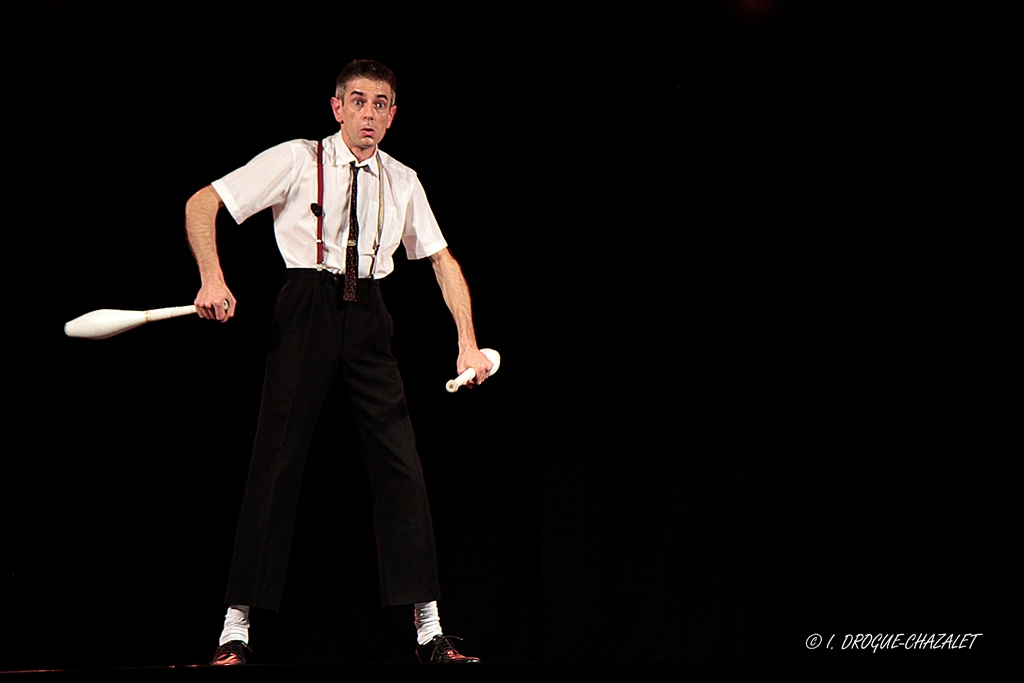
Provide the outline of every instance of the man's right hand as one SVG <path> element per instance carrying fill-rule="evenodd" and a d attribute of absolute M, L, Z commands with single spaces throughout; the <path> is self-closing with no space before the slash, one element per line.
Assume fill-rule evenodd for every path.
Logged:
<path fill-rule="evenodd" d="M 209 285 L 204 284 L 200 290 L 194 302 L 199 316 L 201 318 L 225 322 L 235 315 L 236 299 L 223 281 Z"/>

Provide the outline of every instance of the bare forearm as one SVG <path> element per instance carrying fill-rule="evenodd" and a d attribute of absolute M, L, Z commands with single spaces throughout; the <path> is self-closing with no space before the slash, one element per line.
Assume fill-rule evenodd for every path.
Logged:
<path fill-rule="evenodd" d="M 481 353 L 477 345 L 472 316 L 472 310 L 469 290 L 460 266 L 451 255 L 447 248 L 430 257 L 435 273 L 445 301 L 455 321 L 458 330 L 459 356 L 457 362 L 457 370 L 460 374 L 471 367 L 475 370 L 475 378 L 469 382 L 469 386 L 482 383 L 488 376 L 493 365 L 491 361 Z"/>
<path fill-rule="evenodd" d="M 190 246 L 199 268 L 201 279 L 201 287 L 195 301 L 197 312 L 202 318 L 226 321 L 235 315 L 236 300 L 226 284 L 219 260 L 216 242 L 216 221 L 217 213 L 224 204 L 212 186 L 207 186 L 191 197 L 186 204 L 186 233 Z"/>
<path fill-rule="evenodd" d="M 224 281 L 217 250 L 216 237 L 216 216 L 223 203 L 212 186 L 207 186 L 191 197 L 186 204 L 186 231 L 189 244 L 198 265 L 203 284 Z"/>
<path fill-rule="evenodd" d="M 468 286 L 458 263 L 446 249 L 431 258 L 437 280 L 442 292 L 443 298 L 453 317 L 458 331 L 458 340 L 460 351 L 475 350 L 477 346 L 475 332 L 473 324 L 471 300 Z"/>
<path fill-rule="evenodd" d="M 445 249 L 430 257 L 445 301 L 455 321 L 458 332 L 459 354 L 457 361 L 457 370 L 459 374 L 472 367 L 476 376 L 470 381 L 469 387 L 486 381 L 493 364 L 490 359 L 483 355 L 478 347 L 473 322 L 471 301 L 468 287 L 460 267 L 448 250 Z"/>

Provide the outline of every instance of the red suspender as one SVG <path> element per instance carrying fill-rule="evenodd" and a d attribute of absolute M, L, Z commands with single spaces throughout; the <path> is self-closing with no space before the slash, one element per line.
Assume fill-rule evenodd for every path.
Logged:
<path fill-rule="evenodd" d="M 314 212 L 317 217 L 317 233 L 316 237 L 317 251 L 317 268 L 321 269 L 323 266 L 324 255 L 323 254 L 323 184 L 323 144 L 322 140 L 318 140 L 317 159 L 317 178 L 318 182 L 316 210 Z"/>

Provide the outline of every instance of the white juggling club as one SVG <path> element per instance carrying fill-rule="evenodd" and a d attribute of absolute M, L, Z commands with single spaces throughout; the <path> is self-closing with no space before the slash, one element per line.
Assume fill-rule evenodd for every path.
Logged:
<path fill-rule="evenodd" d="M 141 311 L 106 309 L 94 310 L 66 323 L 64 328 L 67 336 L 91 339 L 105 339 L 148 323 L 197 313 L 195 305 L 163 308 Z M 225 311 L 229 307 L 226 299 L 224 303 Z"/>

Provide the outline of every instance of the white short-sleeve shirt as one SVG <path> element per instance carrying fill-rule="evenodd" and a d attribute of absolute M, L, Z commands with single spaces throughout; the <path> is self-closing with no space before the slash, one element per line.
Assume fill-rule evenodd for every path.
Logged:
<path fill-rule="evenodd" d="M 318 222 L 309 205 L 317 202 L 317 142 L 309 140 L 293 140 L 266 150 L 244 166 L 211 183 L 237 224 L 265 208 L 272 208 L 277 243 L 287 268 L 312 268 L 317 266 L 316 230 Z M 384 201 L 381 239 L 373 276 L 381 279 L 394 269 L 393 255 L 401 241 L 410 259 L 429 257 L 447 246 L 415 172 L 378 149 L 376 155 L 359 164 L 358 201 L 360 277 L 369 277 L 378 225 L 382 180 Z M 324 266 L 339 273 L 344 271 L 349 218 L 349 200 L 351 188 L 350 163 L 357 160 L 342 140 L 340 132 L 324 140 L 324 189 L 323 210 Z"/>

